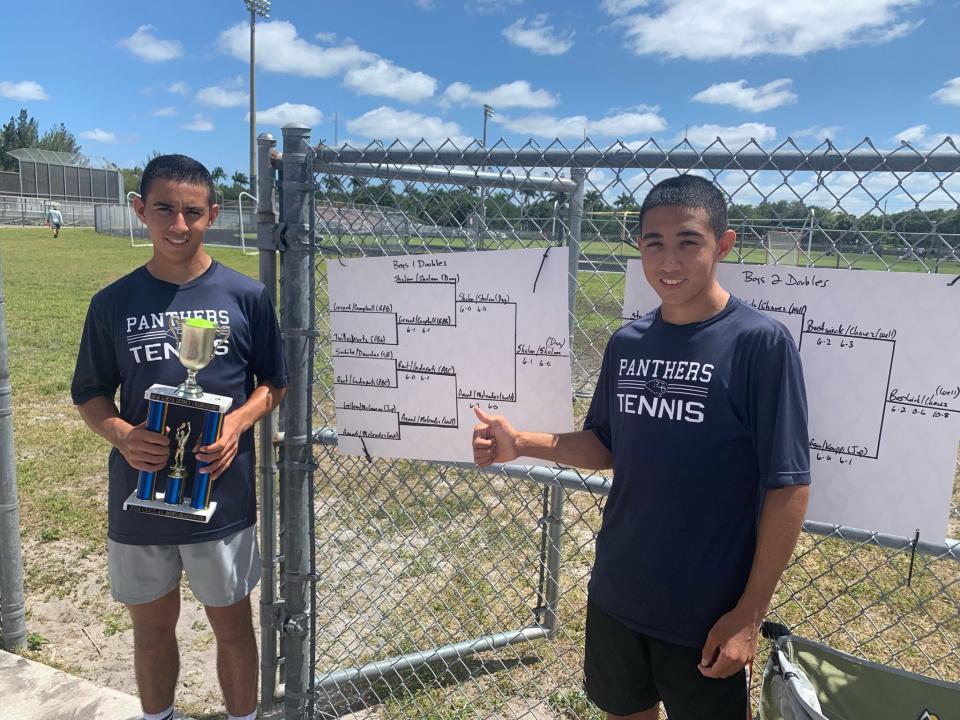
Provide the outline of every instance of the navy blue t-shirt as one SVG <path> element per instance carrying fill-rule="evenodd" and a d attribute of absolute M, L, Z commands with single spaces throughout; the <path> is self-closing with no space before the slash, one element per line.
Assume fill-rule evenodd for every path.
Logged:
<path fill-rule="evenodd" d="M 287 379 L 280 334 L 273 306 L 264 285 L 215 261 L 201 276 L 181 286 L 157 279 L 143 266 L 101 290 L 91 299 L 78 354 L 71 395 L 75 404 L 80 405 L 99 395 L 113 400 L 119 387 L 121 418 L 134 425 L 144 422 L 148 406 L 143 394 L 154 382 L 175 386 L 186 380 L 186 370 L 177 358 L 176 341 L 168 330 L 168 315 L 203 318 L 231 329 L 226 341 L 218 345 L 214 359 L 196 375 L 204 391 L 233 398 L 231 411 L 243 406 L 258 381 L 285 388 Z M 211 499 L 219 504 L 208 525 L 178 519 L 122 510 L 123 503 L 136 488 L 138 474 L 115 447 L 109 457 L 109 538 L 127 544 L 187 544 L 222 538 L 256 523 L 255 467 L 253 429 L 246 431 L 239 439 L 238 454 L 224 473 L 213 482 Z M 192 450 L 202 429 L 202 413 L 170 405 L 166 424 L 174 432 L 184 419 L 192 424 L 183 460 L 191 479 L 184 495 L 190 495 L 196 462 Z M 175 444 L 171 441 L 171 462 L 158 474 L 158 489 L 162 489 L 171 463 Z"/>
<path fill-rule="evenodd" d="M 607 345 L 597 386 L 585 424 L 613 452 L 614 476 L 596 545 L 596 558 L 589 586 L 590 600 L 632 629 L 668 642 L 700 649 L 715 621 L 738 603 L 751 570 L 759 516 L 766 489 L 810 483 L 806 396 L 798 350 L 785 326 L 731 296 L 724 310 L 706 321 L 681 325 L 664 322 L 658 309 L 616 331 Z"/>

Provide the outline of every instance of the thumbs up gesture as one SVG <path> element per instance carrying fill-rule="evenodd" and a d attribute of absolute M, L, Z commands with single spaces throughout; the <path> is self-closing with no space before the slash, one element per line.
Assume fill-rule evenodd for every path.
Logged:
<path fill-rule="evenodd" d="M 484 412 L 478 407 L 474 407 L 474 412 L 480 422 L 475 425 L 472 439 L 474 462 L 480 467 L 485 467 L 495 463 L 504 463 L 512 461 L 518 457 L 517 442 L 518 433 L 502 415 L 490 415 Z"/>

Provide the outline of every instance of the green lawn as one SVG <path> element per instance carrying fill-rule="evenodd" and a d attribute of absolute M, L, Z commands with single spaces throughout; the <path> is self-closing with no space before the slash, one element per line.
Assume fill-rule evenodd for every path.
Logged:
<path fill-rule="evenodd" d="M 56 240 L 46 228 L 0 228 L 0 261 L 3 267 L 18 478 L 23 532 L 43 541 L 72 536 L 85 544 L 104 544 L 105 508 L 102 503 L 107 445 L 87 430 L 72 407 L 69 392 L 79 339 L 89 299 L 99 289 L 145 262 L 150 257 L 150 248 L 131 248 L 127 239 L 97 235 L 93 230 L 66 228 Z M 210 249 L 212 256 L 256 278 L 258 259 L 235 250 Z"/>
<path fill-rule="evenodd" d="M 502 627 L 534 590 L 539 552 L 539 488 L 431 464 L 407 465 L 378 459 L 374 465 L 319 450 L 316 484 L 319 568 L 318 600 L 320 669 L 333 668 Z M 4 270 L 22 534 L 40 543 L 70 537 L 81 548 L 103 550 L 107 446 L 86 429 L 69 400 L 69 385 L 86 307 L 92 293 L 149 259 L 150 248 L 129 248 L 129 240 L 68 228 L 55 241 L 45 229 L 0 228 L 0 259 Z M 892 654 L 905 665 L 923 671 L 933 665 L 945 678 L 960 679 L 956 637 L 960 637 L 960 585 L 956 564 L 920 557 L 912 589 L 905 586 L 905 555 L 868 547 L 855 554 L 848 543 L 805 535 L 774 606 L 804 634 L 884 660 Z M 578 685 L 585 582 L 600 516 L 598 499 L 583 493 L 568 494 L 565 521 L 561 631 L 554 643 L 539 642 L 499 655 L 516 664 L 511 671 L 486 674 L 455 690 L 425 676 L 423 684 L 381 689 L 382 718 L 435 718 L 485 717 L 524 698 L 545 702 L 554 718 L 584 719 L 601 717 L 584 699 Z M 581 272 L 577 303 L 575 390 L 584 387 L 610 333 L 620 325 L 623 274 Z M 41 568 L 26 575 L 27 593 L 71 591 L 80 578 L 46 575 Z M 210 254 L 250 276 L 257 277 L 258 257 L 215 247 Z M 318 343 L 318 371 L 327 349 Z M 354 616 L 358 620 L 344 628 L 336 624 Z M 328 299 L 321 293 L 316 302 L 323 309 Z"/>

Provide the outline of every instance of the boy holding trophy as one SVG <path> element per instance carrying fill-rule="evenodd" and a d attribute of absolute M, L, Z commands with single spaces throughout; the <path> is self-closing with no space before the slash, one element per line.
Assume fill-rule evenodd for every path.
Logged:
<path fill-rule="evenodd" d="M 109 571 L 113 598 L 128 606 L 134 630 L 134 664 L 145 720 L 172 719 L 179 660 L 175 629 L 180 607 L 179 582 L 185 569 L 193 594 L 202 602 L 217 640 L 217 670 L 230 720 L 256 718 L 257 654 L 249 596 L 260 575 L 255 529 L 256 507 L 253 425 L 278 405 L 287 382 L 280 335 L 273 306 L 263 285 L 214 261 L 205 251 L 202 236 L 218 215 L 211 175 L 202 164 L 179 154 L 151 159 L 144 171 L 134 211 L 148 230 L 154 249 L 149 262 L 95 294 L 88 310 L 72 385 L 72 397 L 85 423 L 113 446 L 109 460 Z M 192 381 L 198 370 L 186 360 L 186 327 L 191 338 L 213 333 L 208 357 L 198 362 L 203 393 L 222 400 L 218 421 L 191 436 L 198 415 L 187 403 L 148 403 L 146 396 L 155 385 L 183 387 L 186 364 Z M 145 478 L 157 476 L 178 487 L 177 495 L 198 495 L 199 480 L 205 480 L 203 493 L 216 503 L 216 511 L 200 523 L 172 515 L 125 511 L 124 504 Z M 114 399 L 119 387 L 119 408 Z"/>

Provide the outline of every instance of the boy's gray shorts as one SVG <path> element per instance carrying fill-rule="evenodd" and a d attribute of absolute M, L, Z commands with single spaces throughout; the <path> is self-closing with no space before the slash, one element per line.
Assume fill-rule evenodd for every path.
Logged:
<path fill-rule="evenodd" d="M 260 562 L 255 525 L 219 540 L 193 544 L 171 545 L 132 545 L 108 540 L 108 563 L 112 597 L 125 605 L 145 604 L 159 599 L 177 587 L 185 569 L 193 595 L 205 606 L 222 607 L 232 605 L 247 597 L 260 579 Z"/>

